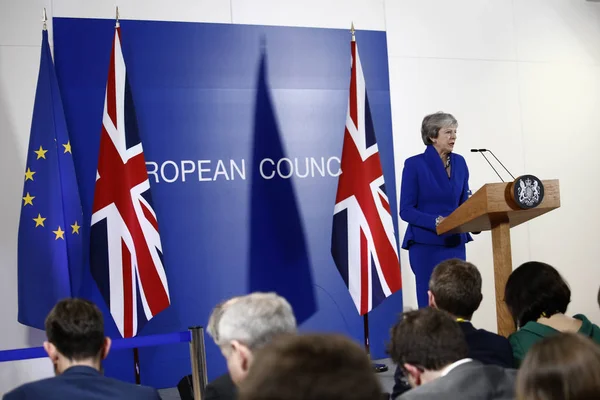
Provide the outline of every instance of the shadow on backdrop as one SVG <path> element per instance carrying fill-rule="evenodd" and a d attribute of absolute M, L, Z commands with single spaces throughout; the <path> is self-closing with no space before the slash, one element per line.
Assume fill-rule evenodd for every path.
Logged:
<path fill-rule="evenodd" d="M 254 120 L 251 183 L 250 250 L 249 291 L 273 291 L 286 298 L 293 308 L 298 324 L 302 323 L 316 312 L 316 304 L 311 267 L 304 231 L 292 179 L 282 177 L 291 176 L 291 165 L 287 162 L 278 162 L 286 156 L 267 82 L 267 55 L 264 39 L 261 43 L 262 51 L 258 73 Z"/>

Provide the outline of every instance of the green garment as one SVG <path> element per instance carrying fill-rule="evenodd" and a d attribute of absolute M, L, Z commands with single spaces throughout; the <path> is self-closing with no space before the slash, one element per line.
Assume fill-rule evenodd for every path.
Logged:
<path fill-rule="evenodd" d="M 532 345 L 546 337 L 553 335 L 560 332 L 552 328 L 534 321 L 530 321 L 518 331 L 509 336 L 509 340 L 512 346 L 514 358 L 517 365 L 521 364 Z M 592 323 L 583 314 L 576 314 L 573 318 L 581 320 L 582 324 L 578 332 L 579 333 L 591 338 L 595 342 L 600 344 L 600 327 Z"/>

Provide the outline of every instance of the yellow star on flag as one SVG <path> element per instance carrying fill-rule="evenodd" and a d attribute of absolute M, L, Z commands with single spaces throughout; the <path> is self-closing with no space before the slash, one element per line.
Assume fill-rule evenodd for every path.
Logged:
<path fill-rule="evenodd" d="M 25 174 L 25 181 L 29 180 L 29 179 L 33 181 L 33 176 L 36 172 L 30 170 L 29 166 Z"/>
<path fill-rule="evenodd" d="M 44 158 L 45 160 L 45 153 L 49 150 L 44 150 L 41 145 L 40 146 L 39 150 L 34 151 L 37 155 L 37 159 Z"/>
<path fill-rule="evenodd" d="M 40 216 L 42 215 L 38 213 L 38 217 L 33 219 L 36 223 L 36 229 L 39 226 L 44 226 L 44 221 L 48 218 L 44 218 Z"/>
<path fill-rule="evenodd" d="M 33 206 L 32 200 L 36 197 L 35 196 L 31 196 L 28 191 L 25 197 L 23 197 L 24 202 L 23 206 L 27 206 L 25 205 L 29 204 Z"/>
<path fill-rule="evenodd" d="M 73 229 L 72 234 L 79 234 L 79 230 L 80 226 L 78 224 L 76 220 L 75 223 L 70 227 Z"/>
<path fill-rule="evenodd" d="M 60 225 L 56 231 L 52 231 L 56 236 L 55 240 L 58 240 L 60 238 L 64 240 L 64 231 L 62 230 L 61 229 Z"/>
<path fill-rule="evenodd" d="M 67 152 L 72 154 L 71 149 L 70 141 L 69 141 L 65 144 L 63 144 L 64 149 L 65 147 L 64 153 L 68 153 Z"/>

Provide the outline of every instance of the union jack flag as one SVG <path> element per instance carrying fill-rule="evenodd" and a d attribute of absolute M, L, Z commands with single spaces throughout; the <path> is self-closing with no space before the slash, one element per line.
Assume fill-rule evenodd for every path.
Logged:
<path fill-rule="evenodd" d="M 365 81 L 356 43 L 353 37 L 351 44 L 352 62 L 349 100 L 341 161 L 342 172 L 339 178 L 333 221 L 332 238 L 332 254 L 336 265 L 350 292 L 351 296 L 360 315 L 364 315 L 381 303 L 388 296 L 401 289 L 401 277 L 398 253 L 390 207 L 386 193 L 383 173 L 366 91 Z"/>
<path fill-rule="evenodd" d="M 163 262 L 162 249 L 156 214 L 153 210 L 149 182 L 142 145 L 138 134 L 136 114 L 121 47 L 120 29 L 117 24 L 114 36 L 106 90 L 91 227 L 91 270 L 116 324 L 123 337 L 134 337 L 146 322 L 170 305 L 168 285 Z"/>

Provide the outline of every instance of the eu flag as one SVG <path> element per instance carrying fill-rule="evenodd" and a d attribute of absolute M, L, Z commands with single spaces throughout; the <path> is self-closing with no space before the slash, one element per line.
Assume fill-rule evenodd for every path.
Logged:
<path fill-rule="evenodd" d="M 82 210 L 79 196 L 70 143 L 56 75 L 48 41 L 48 32 L 43 30 L 40 66 L 27 156 L 18 238 L 18 322 L 44 330 L 45 316 L 59 299 L 72 296 L 81 276 L 83 265 L 81 243 Z"/>
<path fill-rule="evenodd" d="M 290 303 L 294 311 L 298 323 L 302 323 L 316 312 L 316 303 L 310 261 L 299 208 L 294 189 L 288 163 L 279 163 L 281 174 L 276 174 L 274 164 L 286 157 L 267 83 L 266 55 L 263 50 L 259 68 L 254 119 L 254 133 L 251 192 L 250 242 L 250 291 L 275 291 Z"/>

